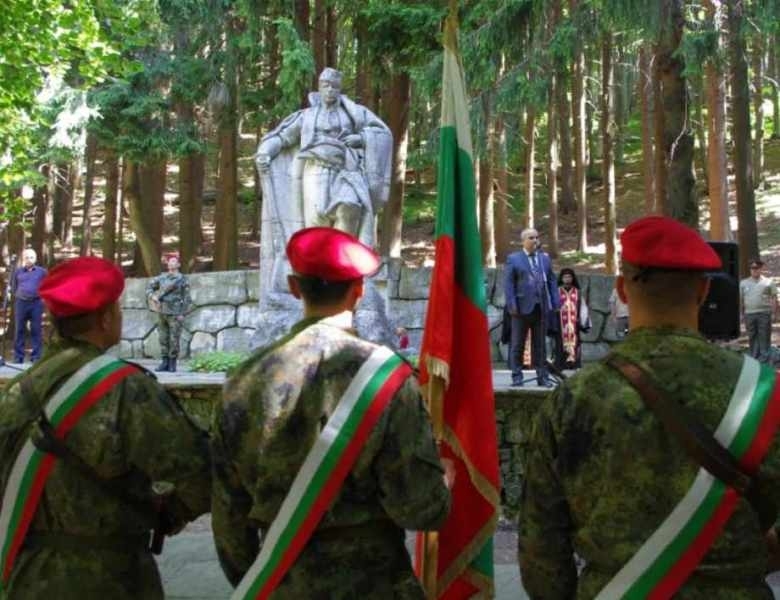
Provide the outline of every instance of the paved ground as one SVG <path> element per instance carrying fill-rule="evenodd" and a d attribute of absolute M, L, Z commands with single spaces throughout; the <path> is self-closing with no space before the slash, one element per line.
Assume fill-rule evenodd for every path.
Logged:
<path fill-rule="evenodd" d="M 231 589 L 219 566 L 210 531 L 210 516 L 205 516 L 190 525 L 179 535 L 166 541 L 165 549 L 158 562 L 162 576 L 167 600 L 228 600 Z M 523 588 L 516 560 L 516 549 L 517 537 L 513 525 L 502 522 L 494 539 L 496 600 L 529 600 Z M 780 599 L 780 571 L 769 578 L 776 599 Z M 410 545 L 413 538 L 409 537 Z"/>

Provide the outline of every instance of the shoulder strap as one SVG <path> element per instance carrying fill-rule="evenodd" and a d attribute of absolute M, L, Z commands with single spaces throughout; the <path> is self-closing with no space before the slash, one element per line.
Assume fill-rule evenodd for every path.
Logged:
<path fill-rule="evenodd" d="M 765 484 L 758 475 L 746 473 L 732 454 L 725 449 L 701 423 L 691 416 L 683 406 L 671 400 L 658 389 L 644 370 L 638 365 L 614 353 L 607 360 L 608 365 L 619 372 L 638 392 L 644 403 L 661 421 L 668 432 L 674 436 L 683 447 L 690 458 L 712 475 L 734 489 L 749 502 L 758 515 L 763 530 L 769 530 L 775 523 L 778 511 L 773 499 L 763 491 Z"/>

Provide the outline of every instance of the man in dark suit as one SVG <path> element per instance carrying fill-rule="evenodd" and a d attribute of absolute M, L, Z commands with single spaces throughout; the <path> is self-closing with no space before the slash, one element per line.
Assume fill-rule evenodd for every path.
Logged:
<path fill-rule="evenodd" d="M 523 250 L 510 254 L 507 260 L 505 275 L 505 295 L 506 303 L 511 319 L 511 337 L 509 351 L 509 366 L 512 372 L 512 386 L 523 386 L 523 353 L 526 337 L 530 329 L 532 337 L 532 365 L 535 369 L 539 386 L 552 387 L 546 363 L 545 352 L 545 338 L 547 321 L 550 311 L 556 311 L 560 308 L 555 276 L 549 256 L 539 249 L 539 238 L 537 230 L 528 228 L 524 230 L 521 235 Z"/>

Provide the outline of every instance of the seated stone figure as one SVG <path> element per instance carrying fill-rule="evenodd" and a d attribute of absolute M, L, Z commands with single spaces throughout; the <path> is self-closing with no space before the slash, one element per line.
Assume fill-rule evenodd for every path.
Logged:
<path fill-rule="evenodd" d="M 366 244 L 373 244 L 374 220 L 375 213 L 388 199 L 392 158 L 392 136 L 388 127 L 367 108 L 352 101 L 341 93 L 341 72 L 327 67 L 319 77 L 319 91 L 309 94 L 310 107 L 295 112 L 262 139 L 256 154 L 256 164 L 263 181 L 264 201 L 270 202 L 270 218 L 279 224 L 273 235 L 284 237 L 284 244 L 294 232 L 303 227 L 318 226 L 334 227 L 357 236 Z"/>

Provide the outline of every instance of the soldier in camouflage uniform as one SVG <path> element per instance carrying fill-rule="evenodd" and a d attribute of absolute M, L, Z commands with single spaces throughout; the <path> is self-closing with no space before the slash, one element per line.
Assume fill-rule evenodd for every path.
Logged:
<path fill-rule="evenodd" d="M 156 370 L 175 372 L 177 368 L 177 359 L 180 348 L 180 339 L 184 315 L 189 311 L 191 303 L 189 284 L 187 277 L 179 271 L 180 265 L 178 257 L 170 256 L 167 261 L 167 271 L 150 280 L 146 289 L 146 294 L 154 308 L 158 313 L 158 331 L 161 354 L 161 363 Z"/>
<path fill-rule="evenodd" d="M 293 235 L 287 249 L 295 275 L 290 278 L 291 290 L 304 301 L 304 317 L 284 338 L 254 354 L 225 385 L 222 407 L 216 412 L 213 430 L 214 482 L 212 501 L 212 522 L 220 563 L 229 580 L 236 586 L 256 558 L 262 537 L 275 517 L 311 445 L 357 371 L 377 345 L 358 338 L 351 326 L 352 311 L 362 291 L 362 276 L 375 271 L 379 263 L 375 254 L 348 234 L 329 228 L 312 228 Z M 271 597 L 285 600 L 366 598 L 381 599 L 424 599 L 424 593 L 414 575 L 404 543 L 404 529 L 434 529 L 441 525 L 449 512 L 450 496 L 426 412 L 415 380 L 408 377 L 384 411 L 337 496 L 294 564 Z M 369 269 L 354 265 L 355 252 L 339 252 L 339 244 L 370 253 Z M 304 256 L 297 255 L 295 246 L 317 239 Z"/>
<path fill-rule="evenodd" d="M 165 494 L 164 515 L 170 533 L 209 509 L 210 465 L 207 435 L 194 424 L 149 373 L 139 370 L 116 385 L 82 416 L 65 440 L 67 448 L 93 471 L 93 479 L 68 458 L 57 459 L 12 572 L 5 597 L 18 600 L 160 600 L 164 598 L 160 577 L 150 549 L 150 531 L 160 523 L 162 500 L 152 489 Z M 117 300 L 124 284 L 120 270 L 103 259 L 88 257 L 71 260 L 52 270 L 41 288 L 41 296 L 52 314 L 59 335 L 34 366 L 11 382 L 0 399 L 0 482 L 5 490 L 13 463 L 26 440 L 40 432 L 37 420 L 48 399 L 73 373 L 120 340 L 121 314 Z"/>
<path fill-rule="evenodd" d="M 587 366 L 564 383 L 542 404 L 536 416 L 524 464 L 524 486 L 519 523 L 519 557 L 523 586 L 533 600 L 586 599 L 594 598 L 658 528 L 689 489 L 699 468 L 622 375 L 603 361 Z M 659 389 L 682 405 L 710 431 L 714 431 L 724 414 L 742 367 L 742 356 L 707 342 L 697 331 L 698 306 L 705 298 L 709 284 L 703 271 L 709 260 L 721 262 L 694 231 L 664 217 L 648 217 L 629 226 L 621 238 L 623 249 L 623 273 L 616 286 L 631 310 L 631 334 L 611 352 L 642 366 Z M 745 499 L 740 498 L 735 512 L 700 563 L 674 597 L 681 599 L 722 600 L 772 599 L 772 593 L 764 582 L 768 553 L 757 515 Z M 776 437 L 760 468 L 778 502 L 780 498 L 780 448 Z M 578 576 L 575 553 L 584 561 L 584 568 Z"/>

